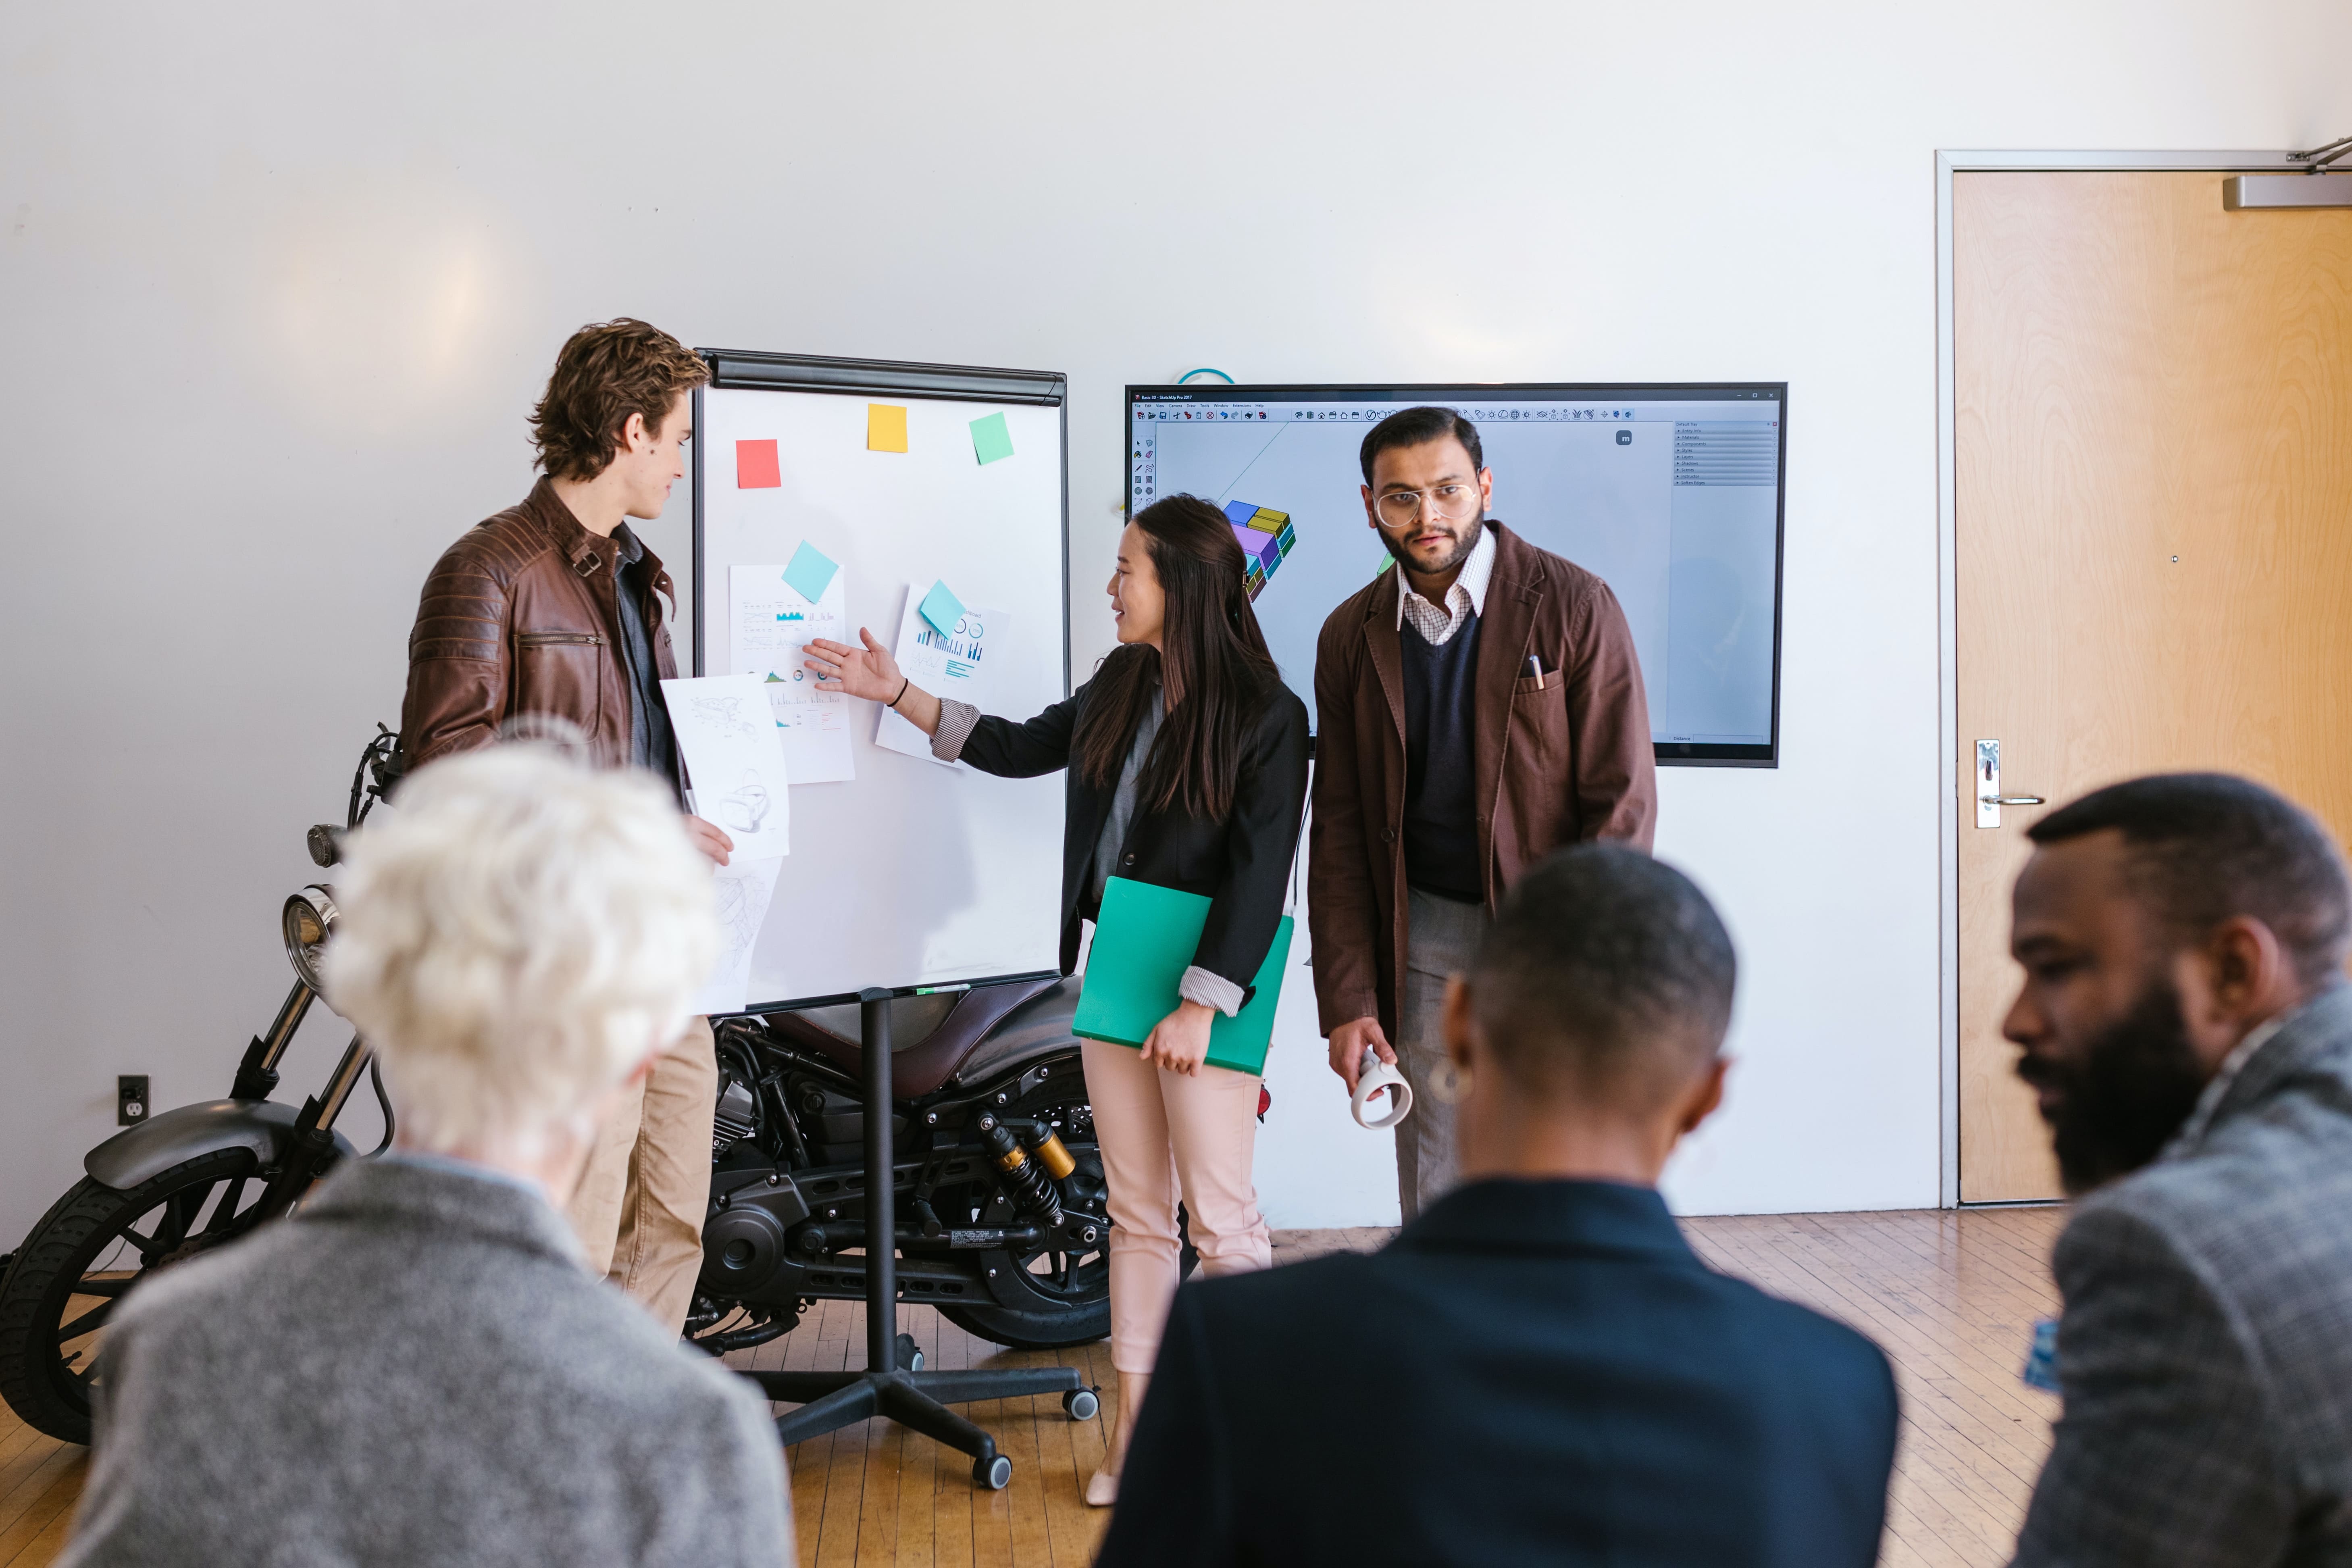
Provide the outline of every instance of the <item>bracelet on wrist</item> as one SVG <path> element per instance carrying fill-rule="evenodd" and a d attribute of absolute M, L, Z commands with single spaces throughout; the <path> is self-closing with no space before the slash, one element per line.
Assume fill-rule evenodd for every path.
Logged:
<path fill-rule="evenodd" d="M 910 686 L 910 677 L 903 677 L 901 689 L 891 700 L 887 705 L 891 709 L 896 710 L 899 701 Z"/>

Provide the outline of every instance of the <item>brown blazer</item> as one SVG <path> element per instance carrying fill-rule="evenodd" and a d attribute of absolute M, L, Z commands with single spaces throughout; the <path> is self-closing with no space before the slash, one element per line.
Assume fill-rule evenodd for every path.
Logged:
<path fill-rule="evenodd" d="M 1604 837 L 1651 848 L 1657 810 L 1653 743 L 1635 647 L 1619 604 L 1601 578 L 1489 521 L 1496 548 L 1485 599 L 1475 681 L 1477 833 L 1489 910 L 1522 870 L 1556 847 Z M 1375 1016 L 1392 1041 L 1398 1027 L 1406 944 L 1406 884 L 1401 840 L 1406 786 L 1404 708 L 1398 612 L 1401 570 L 1387 570 L 1329 615 L 1319 636 L 1315 672 L 1318 720 L 1308 882 L 1312 962 L 1322 1033 L 1360 1017 Z M 1540 681 L 1525 674 L 1530 654 L 1549 671 Z"/>
<path fill-rule="evenodd" d="M 524 713 L 554 714 L 582 730 L 597 765 L 615 768 L 631 762 L 632 694 L 621 648 L 614 543 L 583 527 L 542 478 L 523 502 L 473 527 L 444 553 L 425 584 L 410 644 L 409 679 L 402 715 L 403 751 L 409 767 L 494 741 L 509 716 Z M 671 638 L 656 595 L 644 606 L 660 679 L 677 675 Z M 672 592 L 659 560 L 646 552 L 649 579 L 664 595 Z"/>

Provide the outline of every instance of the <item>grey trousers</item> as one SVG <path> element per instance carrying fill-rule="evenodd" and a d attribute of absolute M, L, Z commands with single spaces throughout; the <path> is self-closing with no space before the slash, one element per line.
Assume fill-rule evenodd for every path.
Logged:
<path fill-rule="evenodd" d="M 1396 1047 L 1401 1069 L 1413 1091 L 1413 1109 L 1395 1131 L 1400 1205 L 1403 1220 L 1410 1223 L 1421 1210 L 1458 1183 L 1454 1108 L 1431 1090 L 1432 1077 L 1449 1079 L 1443 1034 L 1443 1006 L 1448 977 L 1467 968 L 1488 922 L 1484 905 L 1465 904 L 1409 889 L 1406 964 Z"/>

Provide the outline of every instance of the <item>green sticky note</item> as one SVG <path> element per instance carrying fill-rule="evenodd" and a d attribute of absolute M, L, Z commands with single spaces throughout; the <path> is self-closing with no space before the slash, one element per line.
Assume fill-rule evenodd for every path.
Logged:
<path fill-rule="evenodd" d="M 962 604 L 942 581 L 937 581 L 919 605 L 919 611 L 924 620 L 944 636 L 951 636 L 965 609 Z"/>
<path fill-rule="evenodd" d="M 999 412 L 970 422 L 976 459 L 982 466 L 1014 454 L 1004 413 Z"/>
<path fill-rule="evenodd" d="M 812 604 L 819 603 L 838 571 L 836 563 L 804 540 L 797 549 L 783 574 L 785 583 Z"/>

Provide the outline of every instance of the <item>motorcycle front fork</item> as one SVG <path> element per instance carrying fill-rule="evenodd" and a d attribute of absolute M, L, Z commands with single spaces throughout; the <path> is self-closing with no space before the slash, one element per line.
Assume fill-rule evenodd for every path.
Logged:
<path fill-rule="evenodd" d="M 372 1052 L 359 1035 L 353 1035 L 322 1092 L 307 1098 L 298 1116 L 284 1154 L 274 1171 L 265 1172 L 268 1183 L 256 1206 L 256 1220 L 266 1221 L 280 1216 L 333 1166 L 338 1154 L 333 1142 L 333 1125 L 371 1063 Z M 241 1063 L 231 1092 L 234 1099 L 267 1099 L 278 1081 L 278 1067 L 316 994 L 298 978 L 267 1036 L 253 1038 Z"/>

